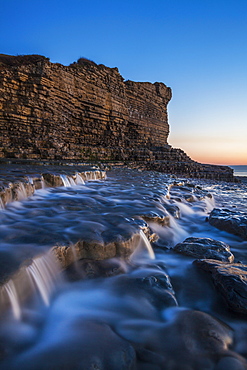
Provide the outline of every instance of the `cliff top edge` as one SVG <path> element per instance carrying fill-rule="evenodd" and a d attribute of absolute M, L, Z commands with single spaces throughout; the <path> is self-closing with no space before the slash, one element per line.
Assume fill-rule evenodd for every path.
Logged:
<path fill-rule="evenodd" d="M 24 55 L 19 55 L 13 56 L 15 55 L 1 54 L 0 52 L 0 69 L 14 68 L 23 66 L 34 65 L 41 62 L 67 69 L 71 71 L 76 70 L 80 70 L 80 68 L 89 70 L 95 68 L 99 70 L 106 70 L 112 74 L 118 74 L 123 80 L 125 82 L 129 85 L 136 82 L 128 79 L 124 79 L 120 73 L 117 67 L 109 67 L 102 64 L 98 64 L 91 60 L 83 57 L 80 57 L 77 61 L 72 63 L 67 66 L 60 63 L 54 63 L 50 61 L 50 58 L 40 55 L 36 54 Z M 163 86 L 170 89 L 169 87 L 162 82 L 157 82 L 151 83 L 153 82 L 144 81 L 146 82 L 137 82 L 140 84 L 145 85 L 155 85 L 157 89 L 159 85 Z"/>

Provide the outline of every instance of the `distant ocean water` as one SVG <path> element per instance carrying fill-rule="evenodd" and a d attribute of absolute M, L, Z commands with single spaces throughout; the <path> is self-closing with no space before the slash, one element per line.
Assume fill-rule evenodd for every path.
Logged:
<path fill-rule="evenodd" d="M 234 176 L 243 176 L 247 177 L 247 165 L 236 165 L 232 166 L 232 165 L 228 167 L 232 168 L 234 171 Z"/>

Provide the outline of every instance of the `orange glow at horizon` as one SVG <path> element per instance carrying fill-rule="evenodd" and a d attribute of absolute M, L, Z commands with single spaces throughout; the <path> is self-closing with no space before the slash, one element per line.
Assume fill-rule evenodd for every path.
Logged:
<path fill-rule="evenodd" d="M 191 137 L 189 138 L 181 137 L 168 141 L 172 146 L 183 150 L 194 160 L 201 163 L 224 165 L 247 165 L 247 147 L 245 138 L 242 138 L 237 141 L 233 140 L 229 142 L 229 141 L 220 140 L 212 138 L 195 138 Z"/>

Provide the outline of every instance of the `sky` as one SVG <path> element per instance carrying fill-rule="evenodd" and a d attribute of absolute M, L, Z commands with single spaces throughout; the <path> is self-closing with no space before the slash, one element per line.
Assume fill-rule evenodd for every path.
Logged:
<path fill-rule="evenodd" d="M 172 88 L 173 97 L 168 106 L 170 133 L 168 141 L 172 146 L 181 148 L 194 160 L 205 163 L 236 165 L 247 165 L 247 0 L 76 0 L 0 0 L 0 53 L 13 55 L 28 54 L 39 54 L 49 57 L 51 61 L 68 65 L 83 56 L 97 63 L 112 67 L 117 67 L 124 78 L 136 81 L 162 82 Z"/>

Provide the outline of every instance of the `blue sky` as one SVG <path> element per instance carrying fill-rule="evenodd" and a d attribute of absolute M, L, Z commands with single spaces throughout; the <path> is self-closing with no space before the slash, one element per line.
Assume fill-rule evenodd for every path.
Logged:
<path fill-rule="evenodd" d="M 139 81 L 161 81 L 172 88 L 173 98 L 169 105 L 169 116 L 170 130 L 169 143 L 186 151 L 193 159 L 204 162 L 223 164 L 247 164 L 247 0 L 128 0 L 122 1 L 114 0 L 59 0 L 0 0 L 0 53 L 13 55 L 22 54 L 41 54 L 50 58 L 52 62 L 59 62 L 66 65 L 83 56 L 111 67 L 117 66 L 124 78 Z"/>

